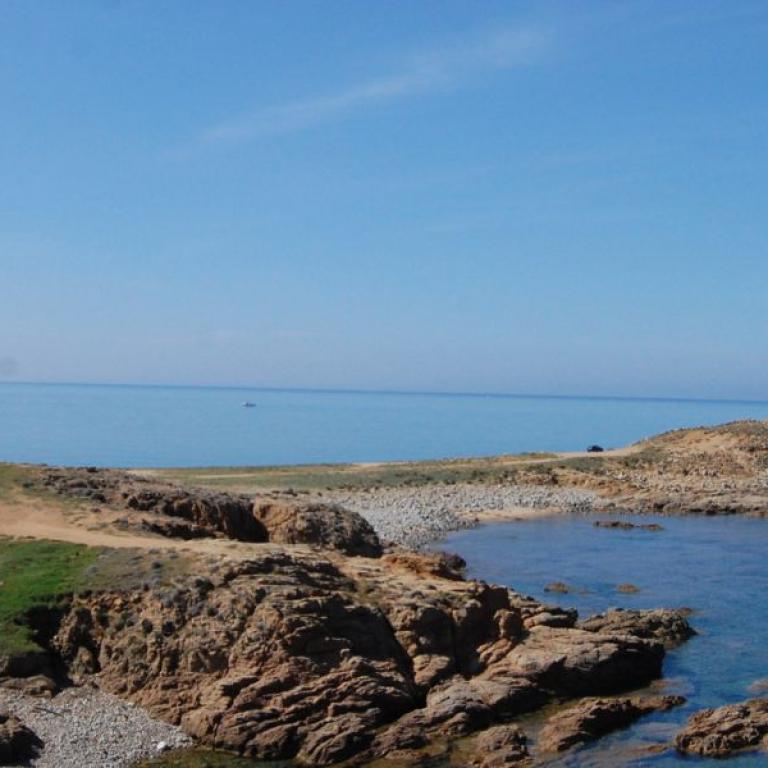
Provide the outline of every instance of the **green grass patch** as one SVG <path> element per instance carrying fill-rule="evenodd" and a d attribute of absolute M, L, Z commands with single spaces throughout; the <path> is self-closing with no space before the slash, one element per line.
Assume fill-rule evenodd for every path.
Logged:
<path fill-rule="evenodd" d="M 467 459 L 415 462 L 397 462 L 368 465 L 307 465 L 303 466 L 175 469 L 166 469 L 153 472 L 153 477 L 188 487 L 205 488 L 229 492 L 256 493 L 267 490 L 293 490 L 300 493 L 320 490 L 415 486 L 437 483 L 513 482 L 517 472 L 528 467 L 528 462 L 551 458 L 549 454 L 528 454 L 511 457 L 497 457 L 485 459 Z"/>
<path fill-rule="evenodd" d="M 31 467 L 23 465 L 4 463 L 0 463 L 0 501 L 11 501 L 14 495 L 23 488 L 23 484 L 29 481 L 34 471 Z"/>
<path fill-rule="evenodd" d="M 36 606 L 54 606 L 81 586 L 85 570 L 93 564 L 100 553 L 99 549 L 62 542 L 0 539 L 0 654 L 8 655 L 37 649 L 28 626 L 23 622 L 27 613 Z"/>

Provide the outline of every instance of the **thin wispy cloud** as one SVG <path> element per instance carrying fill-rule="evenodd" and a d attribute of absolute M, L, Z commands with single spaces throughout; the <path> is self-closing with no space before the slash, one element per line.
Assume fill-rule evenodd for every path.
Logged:
<path fill-rule="evenodd" d="M 381 105 L 433 92 L 463 87 L 483 74 L 532 65 L 539 59 L 547 45 L 547 36 L 541 29 L 529 27 L 502 28 L 463 44 L 412 56 L 396 74 L 379 77 L 322 95 L 274 105 L 211 126 L 200 135 L 199 143 L 216 145 L 251 141 L 262 137 L 299 131 L 344 118 L 374 105 Z"/>

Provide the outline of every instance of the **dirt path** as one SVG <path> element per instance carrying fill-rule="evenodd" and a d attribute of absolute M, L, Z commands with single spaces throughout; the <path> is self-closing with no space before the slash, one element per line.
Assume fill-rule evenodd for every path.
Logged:
<path fill-rule="evenodd" d="M 246 556 L 256 553 L 263 554 L 281 549 L 276 545 L 241 542 L 225 539 L 199 539 L 189 541 L 164 537 L 123 532 L 107 527 L 99 531 L 78 523 L 76 513 L 66 513 L 61 509 L 41 503 L 28 501 L 20 501 L 12 503 L 0 502 L 0 535 L 16 538 L 30 538 L 60 541 L 96 547 L 167 550 L 231 556 Z"/>

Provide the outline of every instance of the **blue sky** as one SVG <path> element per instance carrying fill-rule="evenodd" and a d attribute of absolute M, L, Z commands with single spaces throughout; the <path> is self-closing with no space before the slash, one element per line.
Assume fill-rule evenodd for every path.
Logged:
<path fill-rule="evenodd" d="M 768 4 L 762 1 L 512 2 L 438 1 L 176 2 L 3 0 L 0 10 L 0 376 L 12 380 L 189 383 L 463 391 L 768 398 Z"/>

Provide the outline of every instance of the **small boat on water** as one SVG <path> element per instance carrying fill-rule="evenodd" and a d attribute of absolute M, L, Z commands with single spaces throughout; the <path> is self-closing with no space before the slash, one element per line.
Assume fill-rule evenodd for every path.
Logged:
<path fill-rule="evenodd" d="M 255 403 L 248 401 L 246 401 L 242 403 L 242 407 L 249 408 L 251 408 L 255 407 Z"/>

